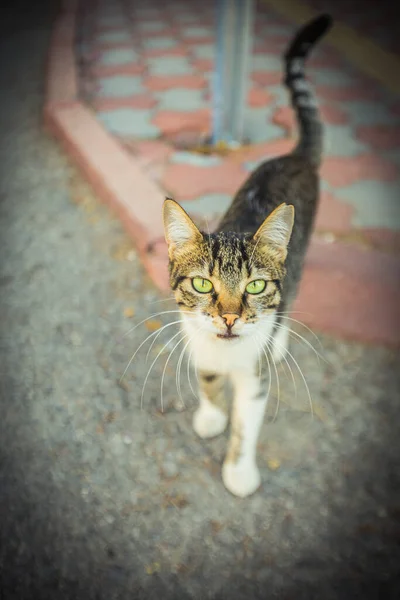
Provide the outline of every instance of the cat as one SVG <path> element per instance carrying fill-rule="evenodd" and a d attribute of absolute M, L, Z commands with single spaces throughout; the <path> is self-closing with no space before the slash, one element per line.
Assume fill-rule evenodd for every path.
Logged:
<path fill-rule="evenodd" d="M 223 407 L 225 380 L 230 377 L 234 392 L 229 445 L 222 469 L 222 477 L 225 487 L 236 496 L 245 497 L 255 492 L 262 482 L 256 462 L 256 446 L 267 402 L 271 367 L 268 362 L 260 372 L 261 357 L 269 356 L 276 364 L 284 357 L 288 346 L 289 329 L 281 324 L 283 313 L 289 311 L 295 298 L 317 207 L 319 194 L 318 169 L 322 159 L 323 130 L 316 103 L 305 77 L 304 64 L 311 48 L 332 26 L 331 16 L 321 15 L 300 29 L 284 55 L 285 69 L 284 82 L 289 91 L 299 128 L 299 140 L 292 153 L 263 162 L 250 176 L 237 193 L 215 232 L 208 234 L 200 231 L 179 204 L 166 197 L 163 208 L 163 218 L 169 257 L 170 284 L 182 314 L 184 331 L 188 336 L 199 383 L 199 406 L 193 417 L 193 428 L 200 438 L 210 438 L 222 433 L 228 425 L 228 416 Z"/>

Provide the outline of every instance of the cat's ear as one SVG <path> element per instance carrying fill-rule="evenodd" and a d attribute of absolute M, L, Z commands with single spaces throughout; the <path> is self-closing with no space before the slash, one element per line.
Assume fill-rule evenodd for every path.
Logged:
<path fill-rule="evenodd" d="M 163 207 L 163 217 L 165 236 L 169 249 L 170 257 L 177 248 L 179 250 L 189 243 L 199 243 L 203 237 L 201 233 L 182 207 L 176 202 L 170 198 L 166 198 Z"/>
<path fill-rule="evenodd" d="M 278 259 L 285 260 L 287 253 L 287 247 L 291 236 L 294 220 L 294 206 L 283 203 L 276 208 L 265 220 L 253 237 L 260 249 L 265 246 L 273 249 L 277 255 Z"/>

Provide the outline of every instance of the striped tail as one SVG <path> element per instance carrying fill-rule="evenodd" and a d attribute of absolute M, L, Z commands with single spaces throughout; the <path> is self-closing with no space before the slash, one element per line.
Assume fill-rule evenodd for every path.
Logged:
<path fill-rule="evenodd" d="M 299 126 L 299 141 L 293 153 L 303 156 L 309 160 L 311 164 L 317 168 L 321 162 L 323 150 L 323 129 L 315 97 L 305 76 L 305 61 L 311 49 L 316 43 L 330 28 L 333 22 L 329 15 L 322 15 L 303 26 L 289 46 L 284 56 L 285 62 L 285 77 L 284 82 L 290 93 L 291 102 L 296 114 Z"/>

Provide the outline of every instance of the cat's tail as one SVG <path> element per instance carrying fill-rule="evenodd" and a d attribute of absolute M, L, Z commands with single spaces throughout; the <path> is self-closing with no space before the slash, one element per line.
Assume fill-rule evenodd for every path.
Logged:
<path fill-rule="evenodd" d="M 292 105 L 296 113 L 299 126 L 299 140 L 294 152 L 306 157 L 316 168 L 321 164 L 323 149 L 323 128 L 314 94 L 310 87 L 305 75 L 305 61 L 310 51 L 317 42 L 330 28 L 333 22 L 329 15 L 321 15 L 303 26 L 290 44 L 284 56 L 285 64 L 285 77 L 284 82 L 290 93 Z"/>

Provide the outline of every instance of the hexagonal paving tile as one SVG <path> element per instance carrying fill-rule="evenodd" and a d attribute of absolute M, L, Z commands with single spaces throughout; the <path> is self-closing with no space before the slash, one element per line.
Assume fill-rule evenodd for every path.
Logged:
<path fill-rule="evenodd" d="M 162 110 L 191 111 L 206 108 L 208 104 L 205 100 L 203 90 L 193 89 L 178 88 L 176 89 L 170 89 L 155 94 L 159 101 L 159 109 Z"/>
<path fill-rule="evenodd" d="M 101 65 L 111 66 L 128 64 L 134 62 L 138 60 L 139 56 L 133 49 L 125 48 L 119 49 L 112 49 L 103 51 L 100 58 L 99 63 Z"/>
<path fill-rule="evenodd" d="M 120 97 L 118 96 L 124 97 L 144 92 L 145 90 L 142 85 L 142 78 L 138 76 L 123 76 L 117 75 L 100 79 L 99 82 L 100 86 L 99 95 L 101 96 Z"/>
<path fill-rule="evenodd" d="M 356 227 L 363 227 L 386 228 L 400 231 L 400 183 L 396 183 L 390 184 L 377 181 L 358 181 L 350 186 L 342 188 L 335 193 L 345 202 L 351 204 L 355 209 L 352 222 Z"/>
<path fill-rule="evenodd" d="M 187 58 L 178 56 L 166 56 L 164 57 L 149 58 L 148 62 L 149 72 L 152 75 L 169 75 L 190 74 L 194 71 Z"/>
<path fill-rule="evenodd" d="M 151 114 L 151 110 L 122 108 L 111 111 L 98 112 L 97 117 L 106 128 L 110 132 L 123 137 L 129 137 L 153 139 L 160 135 L 160 130 L 150 122 Z"/>

